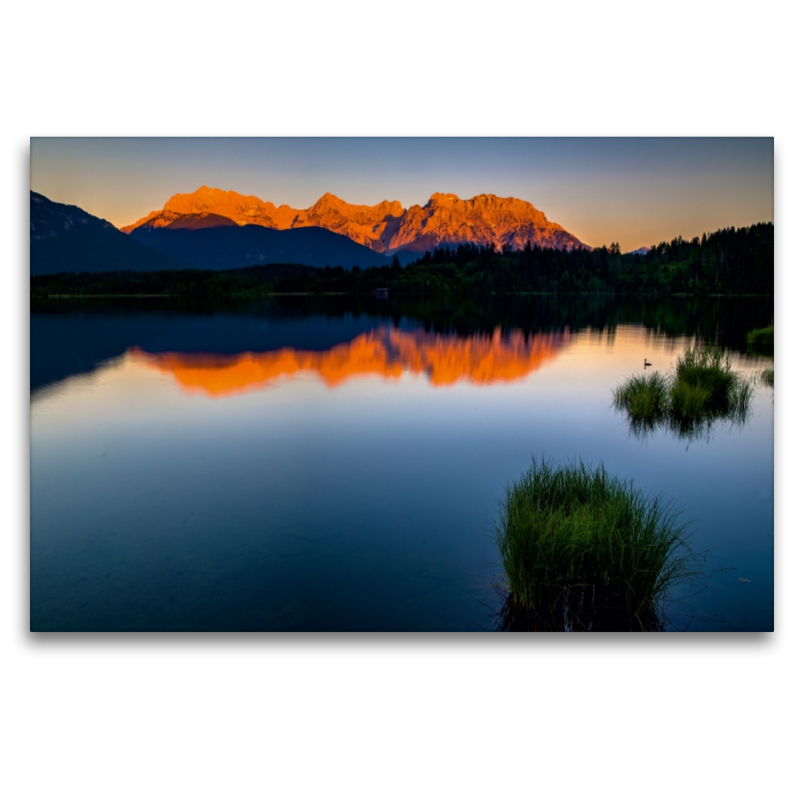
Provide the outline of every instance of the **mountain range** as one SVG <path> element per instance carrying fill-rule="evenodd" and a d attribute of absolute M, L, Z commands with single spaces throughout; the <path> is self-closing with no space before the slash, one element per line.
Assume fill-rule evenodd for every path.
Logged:
<path fill-rule="evenodd" d="M 390 258 L 333 232 L 317 227 L 294 230 L 275 230 L 252 224 L 241 226 L 227 218 L 211 213 L 186 214 L 162 227 L 143 225 L 127 236 L 108 222 L 75 206 L 57 203 L 38 193 L 30 191 L 30 272 L 31 276 L 67 272 L 132 271 L 202 269 L 221 270 L 268 264 L 292 264 L 317 267 L 341 265 L 347 267 L 389 266 Z"/>
<path fill-rule="evenodd" d="M 272 264 L 291 264 L 318 267 L 387 266 L 395 256 L 404 265 L 436 247 L 466 244 L 522 249 L 529 240 L 534 245 L 570 250 L 586 246 L 527 202 L 481 194 L 465 201 L 452 194 L 434 194 L 425 206 L 414 205 L 405 210 L 398 201 L 386 201 L 374 206 L 351 205 L 328 193 L 307 210 L 297 210 L 233 192 L 202 187 L 192 194 L 174 194 L 163 208 L 121 229 L 75 206 L 57 203 L 32 190 L 30 194 L 30 275 L 70 272 L 177 270 L 190 268 L 217 270 Z"/>
<path fill-rule="evenodd" d="M 328 192 L 308 209 L 295 209 L 287 205 L 277 206 L 260 198 L 203 186 L 193 193 L 173 195 L 162 208 L 121 229 L 125 233 L 150 229 L 204 228 L 235 224 L 240 226 L 255 225 L 274 230 L 286 230 L 313 227 L 323 228 L 346 237 L 378 253 L 390 255 L 402 252 L 420 254 L 440 246 L 455 246 L 468 243 L 501 248 L 523 249 L 528 241 L 533 245 L 569 250 L 586 246 L 561 226 L 548 220 L 544 214 L 529 203 L 515 198 L 502 198 L 489 194 L 478 195 L 468 200 L 462 200 L 453 194 L 434 193 L 424 206 L 414 205 L 407 209 L 397 201 L 385 201 L 373 206 L 350 204 Z"/>

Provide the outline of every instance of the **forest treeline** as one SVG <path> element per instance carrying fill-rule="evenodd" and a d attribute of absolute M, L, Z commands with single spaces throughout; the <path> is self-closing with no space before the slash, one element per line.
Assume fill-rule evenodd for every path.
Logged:
<path fill-rule="evenodd" d="M 761 223 L 745 228 L 727 228 L 689 240 L 680 237 L 654 246 L 645 254 L 623 254 L 618 244 L 589 250 L 578 249 L 570 251 L 528 245 L 518 252 L 470 245 L 438 248 L 403 268 L 396 257 L 390 266 L 345 269 L 340 266 L 321 269 L 294 264 L 257 266 L 218 272 L 195 270 L 147 272 L 62 273 L 31 278 L 31 297 L 43 298 L 55 294 L 162 294 L 213 297 L 235 294 L 254 295 L 273 293 L 327 293 L 366 294 L 379 287 L 398 294 L 504 294 L 529 292 L 651 294 L 663 295 L 676 294 L 773 294 L 774 224 Z"/>
<path fill-rule="evenodd" d="M 31 302 L 38 302 L 54 296 L 105 296 L 155 295 L 203 299 L 211 299 L 233 295 L 258 296 L 272 293 L 275 284 L 285 278 L 297 278 L 304 282 L 309 275 L 320 271 L 315 268 L 297 264 L 272 264 L 220 271 L 191 269 L 146 271 L 63 272 L 31 277 Z"/>

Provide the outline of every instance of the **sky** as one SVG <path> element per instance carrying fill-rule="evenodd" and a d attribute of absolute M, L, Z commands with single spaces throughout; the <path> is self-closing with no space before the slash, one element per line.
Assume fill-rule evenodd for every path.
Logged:
<path fill-rule="evenodd" d="M 626 251 L 682 236 L 688 239 L 724 227 L 739 227 L 773 219 L 773 138 L 330 138 L 31 138 L 31 189 L 57 202 L 73 204 L 120 227 L 162 207 L 173 194 L 193 192 L 202 185 L 249 194 L 277 204 L 306 209 L 328 191 L 350 203 L 373 205 L 385 200 L 399 200 L 404 207 L 425 203 L 434 192 L 453 193 L 464 199 L 483 193 L 526 200 L 589 246 L 617 243 Z"/>

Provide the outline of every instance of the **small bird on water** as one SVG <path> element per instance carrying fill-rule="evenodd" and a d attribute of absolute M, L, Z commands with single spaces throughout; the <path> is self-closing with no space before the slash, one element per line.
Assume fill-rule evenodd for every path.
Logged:
<path fill-rule="evenodd" d="M 645 369 L 650 366 L 652 366 L 653 365 L 649 362 L 648 362 L 646 357 L 645 356 L 644 363 L 644 367 Z"/>

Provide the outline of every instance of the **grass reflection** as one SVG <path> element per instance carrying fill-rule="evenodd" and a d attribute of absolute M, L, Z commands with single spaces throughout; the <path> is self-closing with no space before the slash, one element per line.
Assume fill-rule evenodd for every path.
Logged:
<path fill-rule="evenodd" d="M 560 600 L 554 609 L 546 613 L 525 609 L 515 602 L 510 594 L 506 594 L 504 603 L 497 618 L 497 630 L 504 632 L 663 632 L 665 628 L 663 615 L 651 609 L 644 609 L 638 614 L 632 614 L 621 609 L 608 607 L 606 599 L 587 592 L 573 590 L 565 593 L 565 599 Z"/>

